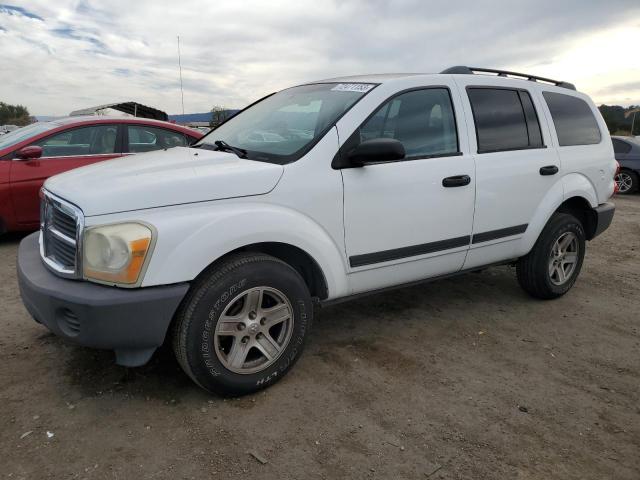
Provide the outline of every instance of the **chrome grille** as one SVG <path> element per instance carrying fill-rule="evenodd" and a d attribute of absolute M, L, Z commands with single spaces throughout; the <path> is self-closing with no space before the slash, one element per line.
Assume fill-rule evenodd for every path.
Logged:
<path fill-rule="evenodd" d="M 78 278 L 81 272 L 80 263 L 80 251 L 79 244 L 82 232 L 83 220 L 82 212 L 75 206 L 43 190 L 41 205 L 41 255 L 46 264 L 59 275 L 72 278 Z"/>
<path fill-rule="evenodd" d="M 65 235 L 70 238 L 75 238 L 77 231 L 76 218 L 58 209 L 54 209 L 51 225 L 54 228 L 59 232 Z"/>

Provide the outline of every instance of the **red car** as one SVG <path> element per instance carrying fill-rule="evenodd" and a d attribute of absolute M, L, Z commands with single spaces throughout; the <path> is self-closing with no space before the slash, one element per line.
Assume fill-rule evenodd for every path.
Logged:
<path fill-rule="evenodd" d="M 7 231 L 32 230 L 39 228 L 39 190 L 48 177 L 85 165 L 126 155 L 191 144 L 204 135 L 200 132 L 166 122 L 139 118 L 95 117 L 71 117 L 49 122 L 36 123 L 9 133 L 0 137 L 0 234 Z"/>

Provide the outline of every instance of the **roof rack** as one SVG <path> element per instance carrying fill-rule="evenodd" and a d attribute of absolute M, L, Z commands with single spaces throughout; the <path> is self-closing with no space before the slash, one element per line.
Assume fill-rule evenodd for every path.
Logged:
<path fill-rule="evenodd" d="M 488 73 L 497 74 L 497 76 L 506 77 L 516 77 L 535 82 L 542 82 L 551 84 L 563 88 L 574 90 L 577 88 L 572 84 L 568 82 L 560 81 L 533 75 L 520 73 L 503 70 L 462 66 L 455 66 L 446 69 L 439 73 L 444 74 L 463 74 Z"/>

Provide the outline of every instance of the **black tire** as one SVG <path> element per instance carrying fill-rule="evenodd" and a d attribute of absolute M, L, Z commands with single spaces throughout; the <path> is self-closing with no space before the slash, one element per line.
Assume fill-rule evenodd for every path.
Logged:
<path fill-rule="evenodd" d="M 583 227 L 580 221 L 570 214 L 556 213 L 551 218 L 543 230 L 531 251 L 525 256 L 520 258 L 516 265 L 517 278 L 521 287 L 533 297 L 541 299 L 551 299 L 559 297 L 568 292 L 575 282 L 580 272 L 584 258 L 585 250 L 585 235 Z M 560 285 L 555 283 L 549 271 L 553 248 L 557 240 L 568 232 L 574 233 L 578 246 L 577 261 L 573 270 L 564 283 Z"/>
<path fill-rule="evenodd" d="M 632 170 L 624 169 L 620 172 L 619 176 L 625 175 L 631 183 L 627 190 L 625 186 L 621 188 L 619 183 L 619 193 L 624 195 L 634 193 L 639 190 L 640 183 L 639 178 L 637 173 Z M 618 175 L 615 180 L 618 182 Z"/>
<path fill-rule="evenodd" d="M 273 384 L 283 377 L 299 358 L 312 325 L 313 313 L 313 304 L 305 282 L 295 269 L 278 259 L 261 253 L 244 253 L 233 255 L 215 265 L 201 276 L 193 285 L 177 313 L 173 329 L 173 348 L 178 361 L 185 372 L 199 385 L 206 390 L 225 396 L 238 396 L 255 392 Z M 292 326 L 287 327 L 288 340 L 282 344 L 279 356 L 273 355 L 273 363 L 262 370 L 251 373 L 239 373 L 229 370 L 223 362 L 225 358 L 221 341 L 215 334 L 221 315 L 234 306 L 232 301 L 244 292 L 264 287 L 272 289 L 281 293 L 290 306 Z M 253 353 L 259 356 L 262 352 L 256 348 Z M 239 337 L 234 337 L 230 340 L 235 343 Z"/>

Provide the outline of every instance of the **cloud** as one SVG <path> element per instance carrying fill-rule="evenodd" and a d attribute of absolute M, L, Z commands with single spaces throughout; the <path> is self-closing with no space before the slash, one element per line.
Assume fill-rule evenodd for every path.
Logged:
<path fill-rule="evenodd" d="M 4 63 L 0 73 L 3 101 L 28 105 L 32 113 L 58 115 L 92 105 L 132 99 L 175 113 L 181 112 L 176 36 L 180 35 L 186 112 L 205 111 L 215 104 L 236 108 L 275 90 L 310 80 L 351 74 L 402 71 L 436 72 L 451 65 L 462 64 L 519 70 L 574 82 L 582 90 L 604 100 L 633 101 L 640 92 L 624 85 L 640 77 L 640 63 L 631 55 L 621 56 L 627 45 L 638 45 L 640 38 L 640 4 L 635 0 L 566 0 L 496 1 L 350 0 L 317 1 L 276 0 L 155 2 L 148 0 L 99 2 L 90 0 L 30 0 L 22 7 L 0 6 L 0 36 Z"/>
<path fill-rule="evenodd" d="M 85 34 L 69 26 L 62 27 L 49 30 L 53 35 L 65 38 L 89 43 L 98 50 L 104 53 L 108 50 L 104 43 L 94 36 L 90 34 Z"/>
<path fill-rule="evenodd" d="M 117 68 L 113 70 L 113 72 L 114 74 L 120 76 L 129 76 L 131 75 L 131 71 L 129 69 L 123 68 Z"/>
<path fill-rule="evenodd" d="M 27 18 L 32 19 L 43 21 L 43 18 L 21 7 L 14 6 L 8 5 L 0 4 L 0 13 L 16 16 L 22 16 Z"/>

